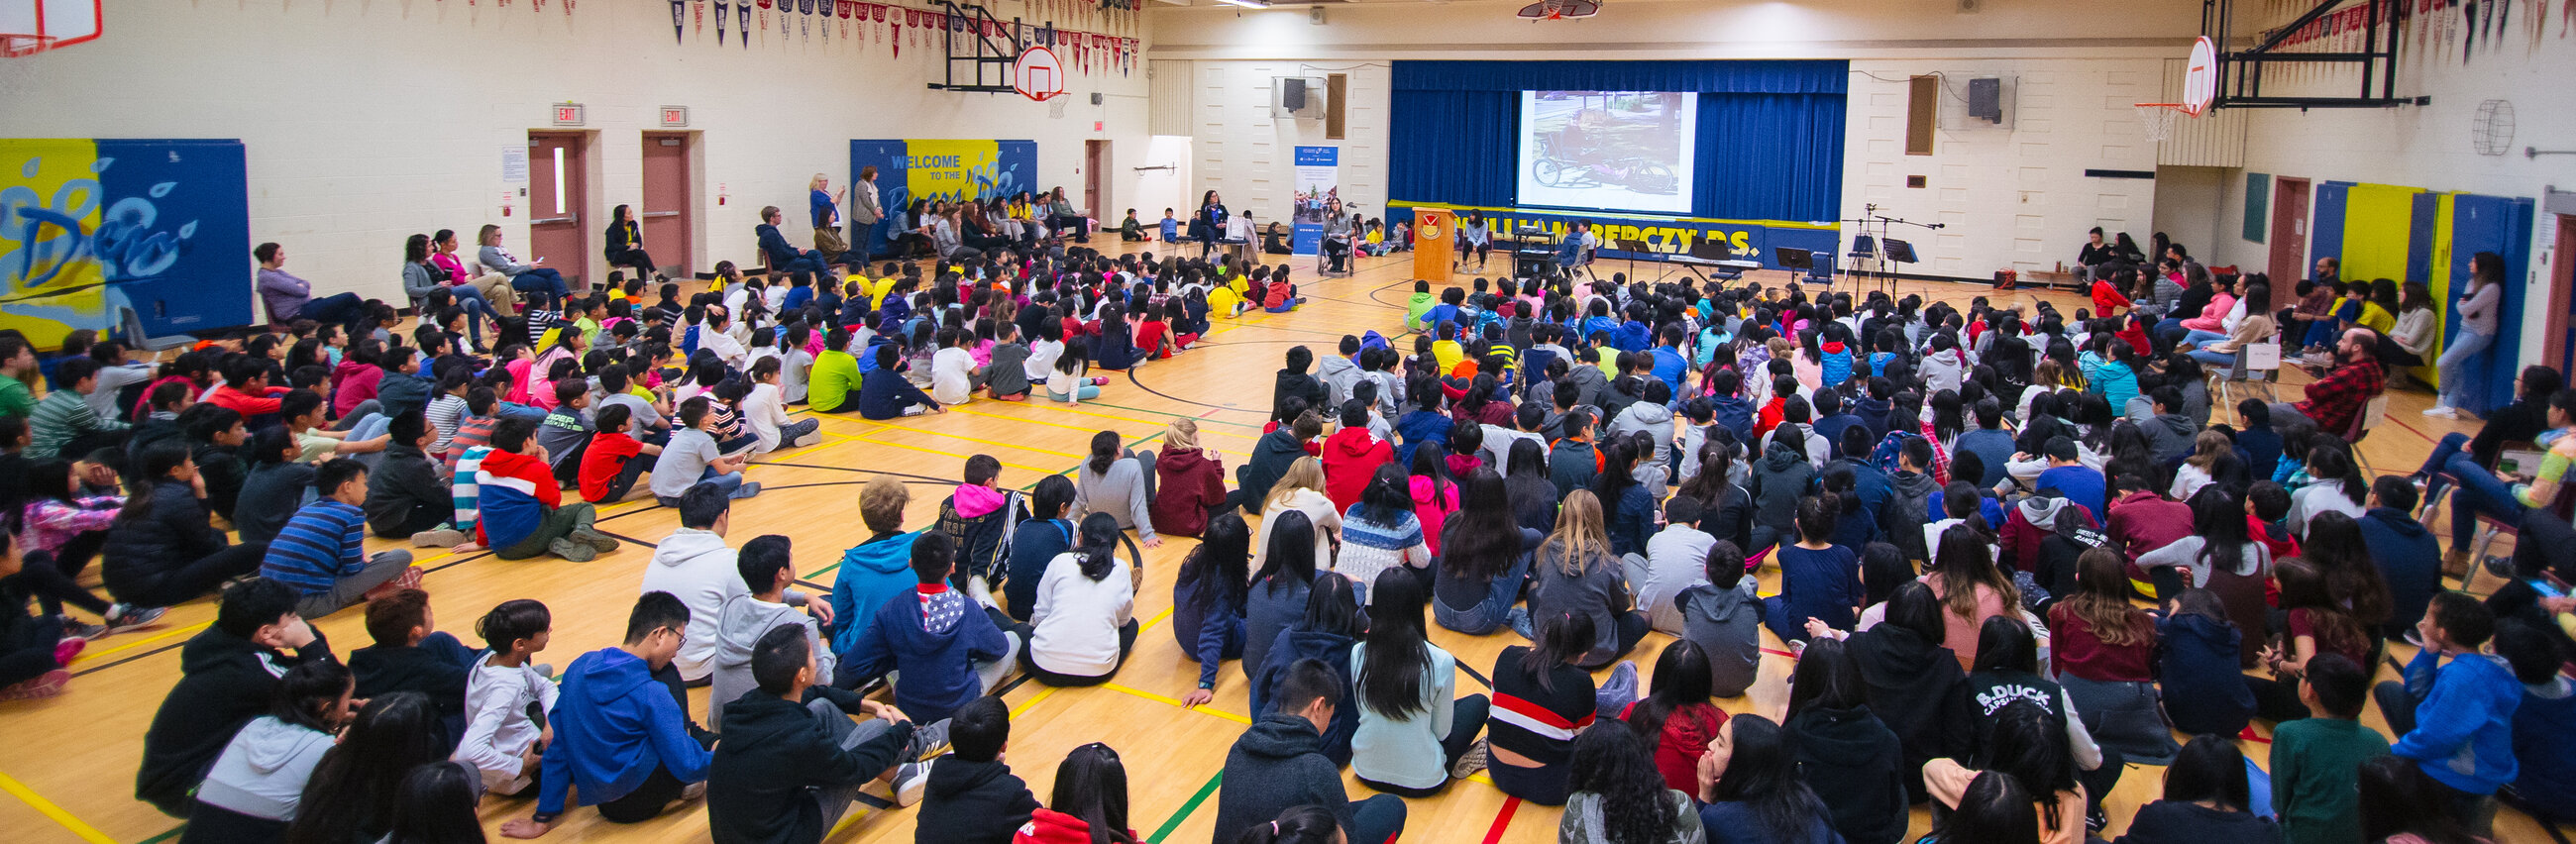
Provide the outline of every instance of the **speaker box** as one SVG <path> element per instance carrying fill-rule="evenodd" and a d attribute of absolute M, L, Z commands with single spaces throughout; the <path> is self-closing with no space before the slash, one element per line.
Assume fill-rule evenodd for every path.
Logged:
<path fill-rule="evenodd" d="M 1970 117 L 1992 123 L 2001 123 L 2001 79 L 1988 77 L 1968 79 L 1968 108 Z"/>
<path fill-rule="evenodd" d="M 1292 111 L 1300 110 L 1305 107 L 1307 94 L 1305 79 L 1296 77 L 1288 77 L 1281 80 L 1280 108 Z"/>

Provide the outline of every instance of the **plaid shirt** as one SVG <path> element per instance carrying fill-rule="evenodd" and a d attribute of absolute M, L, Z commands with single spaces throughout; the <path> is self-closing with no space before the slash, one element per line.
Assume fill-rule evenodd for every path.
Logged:
<path fill-rule="evenodd" d="M 2363 361 L 2342 365 L 2305 388 L 2306 399 L 2296 404 L 2295 408 L 2317 423 L 2321 431 L 2341 435 L 2350 431 L 2369 400 L 2381 393 L 2385 385 L 2385 374 L 2375 358 L 2364 357 Z"/>

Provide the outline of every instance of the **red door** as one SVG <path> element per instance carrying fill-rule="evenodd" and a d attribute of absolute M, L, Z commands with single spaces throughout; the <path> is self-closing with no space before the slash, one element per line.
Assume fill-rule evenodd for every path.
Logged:
<path fill-rule="evenodd" d="M 674 277 L 687 277 L 694 265 L 691 249 L 694 230 L 689 156 L 692 133 L 645 133 L 642 148 L 643 200 L 638 213 L 647 251 L 660 263 L 660 271 Z"/>
<path fill-rule="evenodd" d="M 2310 187 L 2309 180 L 2283 177 L 2274 179 L 2274 194 L 2271 205 L 2269 274 L 2278 290 L 2289 290 L 2293 280 L 2308 278 L 2310 268 L 2307 264 Z"/>
<path fill-rule="evenodd" d="M 2576 310 L 2576 250 L 2576 225 L 2576 215 L 2554 215 L 2557 226 L 2553 273 L 2555 277 L 2549 286 L 2551 300 L 2548 304 L 2543 361 L 2556 365 L 2563 372 L 2576 371 L 2576 337 L 2571 337 L 2571 332 L 2576 332 L 2576 316 L 2571 316 L 2571 310 Z"/>
<path fill-rule="evenodd" d="M 1102 221 L 1103 225 L 1116 225 L 1119 218 L 1112 209 L 1104 207 L 1107 200 L 1103 176 L 1108 158 L 1108 140 L 1087 140 L 1085 145 L 1084 178 L 1085 182 L 1083 208 L 1094 220 Z"/>
<path fill-rule="evenodd" d="M 575 293 L 588 291 L 587 260 L 593 249 L 587 245 L 591 216 L 588 212 L 585 157 L 587 144 L 585 136 L 578 133 L 531 133 L 529 137 L 529 186 L 531 221 L 527 260 L 544 259 L 546 266 L 559 270 Z"/>

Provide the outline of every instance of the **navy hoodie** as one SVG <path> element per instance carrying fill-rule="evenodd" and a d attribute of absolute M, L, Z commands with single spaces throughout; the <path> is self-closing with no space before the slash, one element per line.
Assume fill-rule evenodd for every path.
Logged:
<path fill-rule="evenodd" d="M 2167 713 L 2175 729 L 2194 734 L 2205 733 L 2232 737 L 2243 730 L 2255 709 L 2255 701 L 2240 672 L 2240 632 L 2224 622 L 2201 614 L 2181 614 L 2158 621 L 2159 674 Z"/>
<path fill-rule="evenodd" d="M 2381 633 L 2388 638 L 2402 638 L 2423 616 L 2433 595 L 2442 589 L 2440 569 L 2441 552 L 2436 538 L 2423 525 L 2403 511 L 2382 507 L 2369 508 L 2357 522 L 2369 556 L 2379 568 L 2389 588 L 2392 601 L 2391 617 L 2383 624 Z"/>
<path fill-rule="evenodd" d="M 543 756 L 537 812 L 548 816 L 564 811 L 567 787 L 577 786 L 581 805 L 596 805 L 629 795 L 659 766 L 684 783 L 705 780 L 712 754 L 690 735 L 687 714 L 645 661 L 619 648 L 607 648 L 581 655 L 566 670 L 556 707 L 548 714 L 555 740 Z"/>
<path fill-rule="evenodd" d="M 983 693 L 973 664 L 998 660 L 1010 653 L 1011 643 L 978 605 L 941 583 L 939 592 L 929 593 L 933 611 L 926 614 L 919 591 L 895 595 L 876 609 L 870 623 L 874 634 L 864 638 L 843 658 L 857 676 L 878 676 L 895 669 L 903 672 L 894 694 L 896 706 L 918 723 L 936 723 Z"/>
<path fill-rule="evenodd" d="M 1747 400 L 1738 396 L 1720 396 L 1711 399 L 1715 422 L 1725 427 L 1733 433 L 1738 442 L 1753 442 L 1756 438 L 1752 434 L 1756 408 Z"/>

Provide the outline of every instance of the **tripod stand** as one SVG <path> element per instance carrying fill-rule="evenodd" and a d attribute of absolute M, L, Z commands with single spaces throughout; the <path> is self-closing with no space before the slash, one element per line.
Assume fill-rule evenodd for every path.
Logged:
<path fill-rule="evenodd" d="M 1942 229 L 1945 223 L 1919 223 L 1877 214 L 1875 204 L 1867 204 L 1863 217 L 1839 221 L 1855 226 L 1852 251 L 1846 255 L 1844 277 L 1853 279 L 1855 295 L 1861 292 L 1860 277 L 1873 277 L 1880 282 L 1880 289 L 1892 293 L 1896 277 L 1894 266 L 1901 263 L 1913 263 L 1917 260 L 1909 243 L 1889 240 L 1889 227 L 1899 225 L 1920 227 L 1928 231 Z"/>

